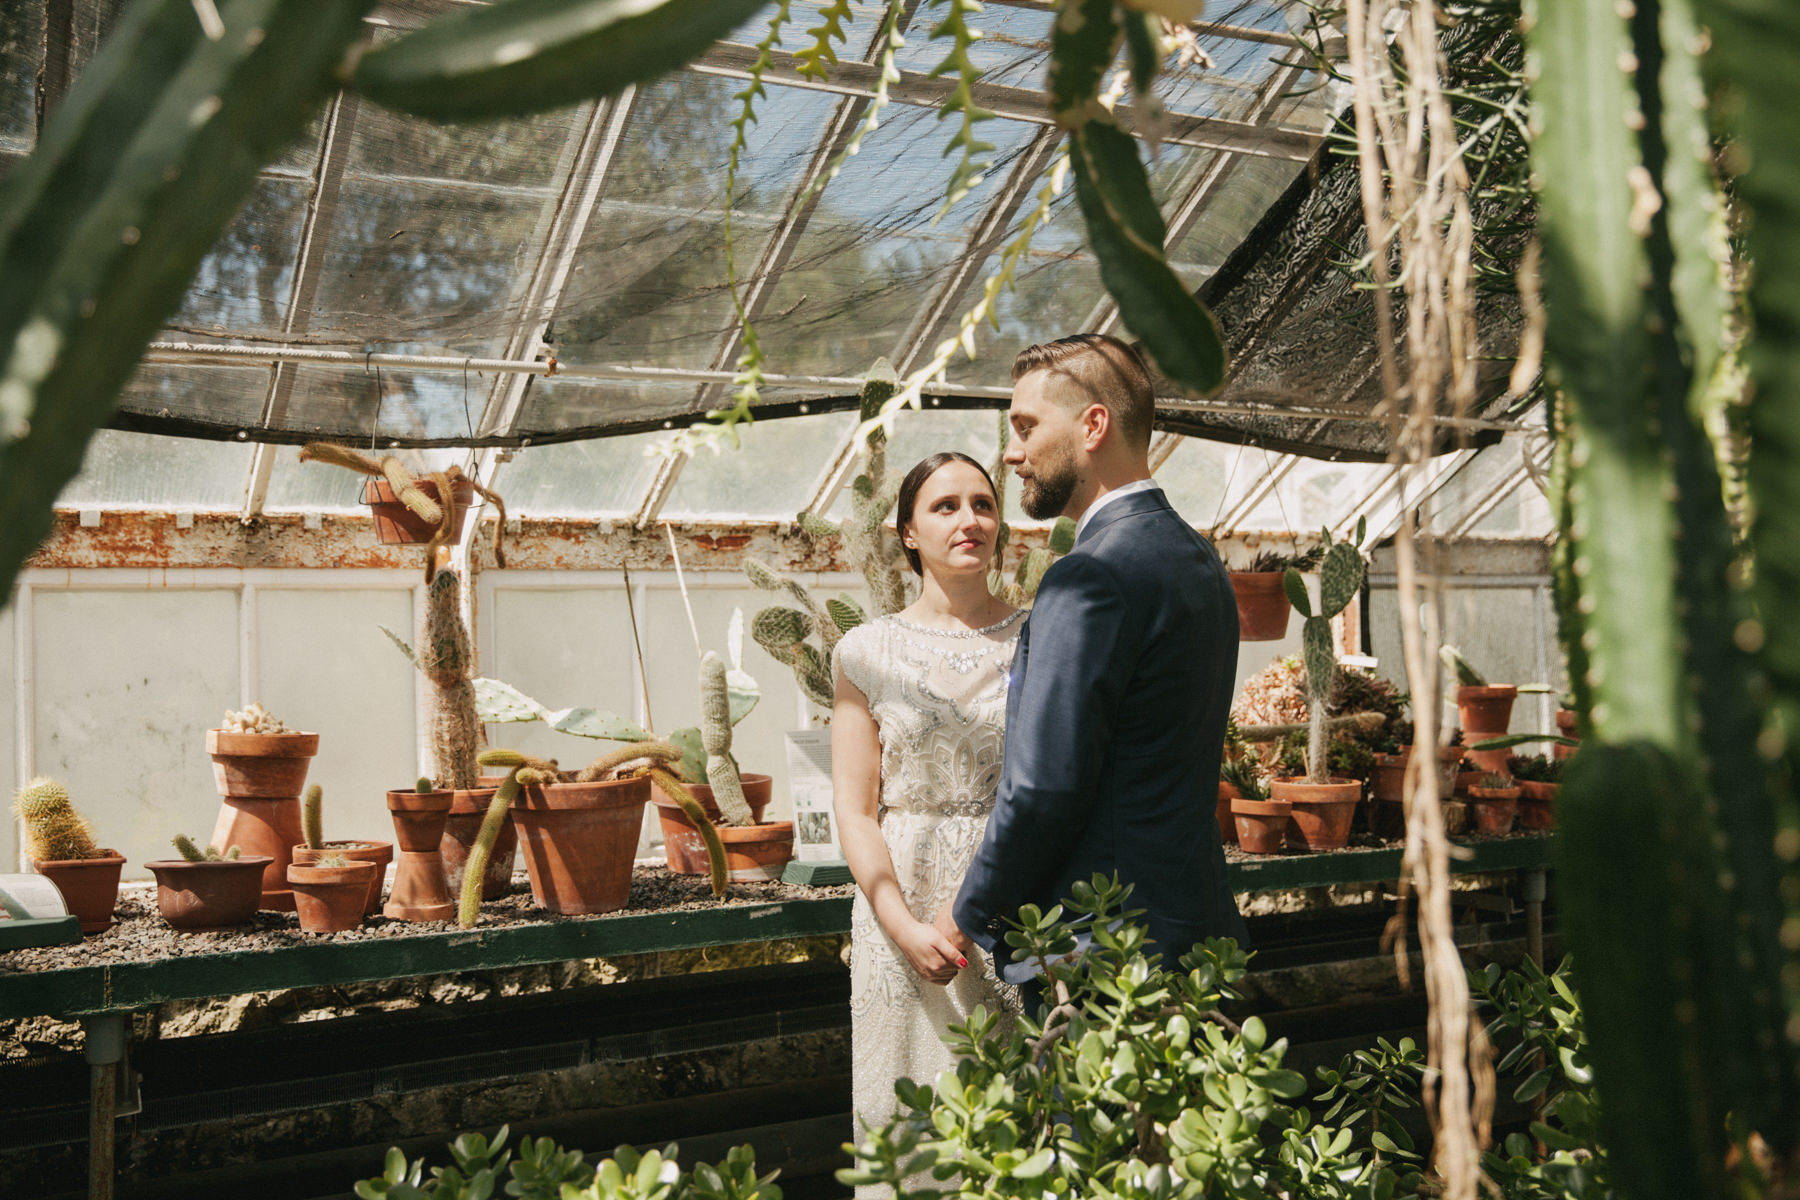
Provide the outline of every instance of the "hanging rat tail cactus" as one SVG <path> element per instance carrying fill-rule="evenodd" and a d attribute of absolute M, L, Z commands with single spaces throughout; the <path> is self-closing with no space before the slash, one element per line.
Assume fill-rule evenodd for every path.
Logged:
<path fill-rule="evenodd" d="M 730 754 L 732 740 L 729 695 L 724 661 L 716 653 L 708 652 L 702 657 L 700 669 L 702 740 L 707 756 L 706 769 L 715 800 L 726 823 L 735 826 L 748 826 L 755 823 L 744 794 L 738 769 Z"/>
<path fill-rule="evenodd" d="M 467 856 L 458 908 L 458 925 L 463 928 L 473 928 L 478 921 L 486 870 L 501 830 L 508 819 L 510 806 L 520 791 L 519 770 L 525 756 L 509 751 L 494 751 L 489 758 L 484 756 L 484 765 L 509 767 L 508 773 L 491 800 L 474 843 Z"/>
<path fill-rule="evenodd" d="M 65 786 L 48 776 L 33 779 L 16 794 L 14 810 L 24 823 L 27 853 L 30 858 L 44 862 L 100 858 L 106 853 L 94 843 L 89 823 L 74 809 Z"/>

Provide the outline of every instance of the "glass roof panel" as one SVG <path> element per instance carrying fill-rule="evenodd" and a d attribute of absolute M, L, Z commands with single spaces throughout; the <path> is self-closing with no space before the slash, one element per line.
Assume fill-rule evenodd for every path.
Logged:
<path fill-rule="evenodd" d="M 298 462 L 298 446 L 277 446 L 263 506 L 269 512 L 300 511 L 364 512 L 362 494 L 367 477 L 328 464 Z M 415 475 L 465 462 L 466 452 L 460 449 L 438 448 L 395 452 L 403 465 Z M 359 449 L 369 450 L 366 444 Z"/>
<path fill-rule="evenodd" d="M 925 408 L 917 412 L 902 412 L 894 423 L 887 451 L 887 471 L 890 480 L 901 477 L 923 458 L 940 451 L 958 451 L 968 455 L 987 468 L 992 468 L 999 442 L 999 423 L 1004 415 L 998 410 L 933 409 L 927 396 Z M 1009 483 L 1006 513 L 1009 521 L 1017 522 L 1022 517 L 1017 498 L 1017 479 Z M 846 517 L 851 510 L 850 490 L 848 486 L 841 490 L 830 511 L 834 518 Z"/>
<path fill-rule="evenodd" d="M 399 114 L 367 103 L 358 106 L 345 169 L 345 178 L 414 178 L 477 182 L 497 187 L 550 188 L 554 185 L 572 134 L 581 128 L 592 106 L 583 105 L 522 118 L 440 124 Z"/>
<path fill-rule="evenodd" d="M 1453 530 L 1489 501 L 1497 488 L 1517 488 L 1476 525 L 1486 536 L 1535 536 L 1548 533 L 1553 526 L 1549 507 L 1539 490 L 1522 476 L 1522 455 L 1527 444 L 1524 436 L 1508 435 L 1497 444 L 1483 448 L 1471 458 L 1459 472 L 1439 489 L 1432 501 L 1432 531 L 1443 534 Z"/>
<path fill-rule="evenodd" d="M 303 234 L 310 185 L 293 180 L 265 177 L 259 179 L 246 203 L 204 259 L 169 329 L 180 339 L 196 336 L 229 338 L 243 333 L 280 334 L 286 321 L 299 247 Z"/>
<path fill-rule="evenodd" d="M 82 470 L 63 490 L 56 500 L 57 507 L 89 507 L 138 509 L 235 510 L 243 504 L 252 451 L 240 444 L 106 430 L 99 430 L 86 447 Z"/>
<path fill-rule="evenodd" d="M 597 424 L 601 421 L 662 420 L 667 412 L 678 409 L 691 411 L 698 391 L 696 384 L 627 380 L 559 379 L 531 378 L 517 427 L 528 434 L 532 430 Z"/>
<path fill-rule="evenodd" d="M 1262 450 L 1233 444 L 1189 437 L 1182 440 L 1154 475 L 1171 504 L 1188 523 L 1201 530 L 1212 530 L 1230 505 L 1241 499 L 1263 474 L 1267 467 Z"/>
<path fill-rule="evenodd" d="M 983 35 L 970 49 L 970 60 L 983 71 L 982 82 L 1018 87 L 1042 86 L 1048 56 L 1051 9 L 1009 5 L 991 4 L 977 14 L 967 18 L 969 26 Z M 902 71 L 928 73 L 944 60 L 951 43 L 947 38 L 931 39 L 928 32 L 936 22 L 934 13 L 920 13 L 906 33 L 906 44 L 896 55 L 897 64 Z"/>
<path fill-rule="evenodd" d="M 1238 247 L 1270 206 L 1305 168 L 1303 163 L 1254 156 L 1231 155 L 1221 178 L 1213 185 L 1210 197 L 1184 237 L 1172 248 L 1171 257 L 1186 282 L 1197 288 Z"/>
<path fill-rule="evenodd" d="M 122 402 L 137 410 L 173 417 L 217 419 L 246 428 L 258 426 L 267 396 L 271 372 L 267 366 L 181 366 L 161 364 L 141 364 L 123 392 Z"/>
<path fill-rule="evenodd" d="M 651 482 L 659 459 L 645 452 L 661 444 L 667 435 L 658 433 L 529 447 L 514 452 L 512 461 L 504 465 L 496 476 L 497 485 L 506 502 L 509 515 L 538 516 L 623 516 L 636 510 Z"/>
<path fill-rule="evenodd" d="M 306 429 L 310 422 L 319 422 L 330 428 L 355 428 L 372 438 L 387 437 L 448 439 L 470 436 L 481 415 L 490 381 L 473 372 L 465 379 L 458 373 L 411 371 L 395 368 L 366 369 L 319 365 L 296 368 L 286 427 Z"/>
<path fill-rule="evenodd" d="M 697 453 L 685 465 L 660 515 L 671 518 L 794 518 L 838 446 L 858 422 L 854 413 L 833 413 L 740 426 L 742 444 L 739 449 Z"/>
<path fill-rule="evenodd" d="M 1237 523 L 1239 529 L 1293 532 L 1317 529 L 1330 524 L 1392 469 L 1385 463 L 1339 463 L 1307 458 L 1295 459 L 1293 467 L 1247 515 Z"/>
<path fill-rule="evenodd" d="M 1468 528 L 1469 537 L 1524 538 L 1542 538 L 1550 536 L 1555 531 L 1555 516 L 1547 496 L 1528 478 L 1521 478 L 1488 513 Z"/>

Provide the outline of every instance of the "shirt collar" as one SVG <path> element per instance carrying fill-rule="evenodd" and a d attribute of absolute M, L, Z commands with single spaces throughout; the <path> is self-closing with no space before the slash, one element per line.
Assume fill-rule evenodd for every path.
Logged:
<path fill-rule="evenodd" d="M 1076 538 L 1078 539 L 1098 513 L 1107 505 L 1129 495 L 1154 489 L 1160 490 L 1159 486 L 1153 478 L 1143 478 L 1123 485 L 1106 493 L 1090 505 L 1077 521 Z"/>

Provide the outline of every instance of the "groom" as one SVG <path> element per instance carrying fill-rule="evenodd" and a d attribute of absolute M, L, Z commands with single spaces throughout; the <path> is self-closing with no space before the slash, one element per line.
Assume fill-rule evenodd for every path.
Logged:
<path fill-rule="evenodd" d="M 1154 408 L 1150 375 L 1134 348 L 1108 335 L 1081 334 L 1025 349 L 1014 362 L 1007 461 L 1022 480 L 1024 510 L 1033 518 L 1078 520 L 1076 546 L 1045 574 L 1016 651 L 1007 701 L 1005 755 L 996 803 L 983 840 L 953 906 L 938 921 L 950 940 L 973 939 L 1006 969 L 1005 921 L 1027 902 L 1047 909 L 1097 872 L 1135 885 L 1130 904 L 1147 909 L 1149 934 L 1170 966 L 1198 940 L 1211 936 L 1246 937 L 1230 890 L 1214 811 L 1223 737 L 1235 680 L 1239 625 L 1232 588 L 1215 549 L 1174 512 L 1150 476 L 1148 453 Z"/>

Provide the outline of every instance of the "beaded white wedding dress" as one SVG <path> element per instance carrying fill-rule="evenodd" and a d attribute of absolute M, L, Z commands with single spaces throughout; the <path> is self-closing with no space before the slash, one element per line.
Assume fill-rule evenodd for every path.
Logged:
<path fill-rule="evenodd" d="M 1025 613 L 1021 610 L 985 630 L 934 630 L 891 615 L 875 619 L 845 634 L 836 651 L 844 676 L 868 698 L 881 740 L 880 824 L 906 904 L 917 919 L 928 923 L 954 897 L 985 832 L 1001 773 L 1008 674 Z M 851 1008 L 853 1023 L 853 1101 L 859 1142 L 864 1121 L 879 1128 L 897 1109 L 893 1083 L 902 1076 L 927 1085 L 955 1063 L 943 1039 L 947 1026 L 964 1020 L 978 1004 L 1004 1016 L 1021 1008 L 1017 989 L 1000 982 L 979 946 L 968 951 L 969 965 L 943 988 L 921 980 L 884 932 L 860 890 L 852 905 Z M 859 1195 L 884 1195 L 888 1189 L 857 1189 Z"/>

